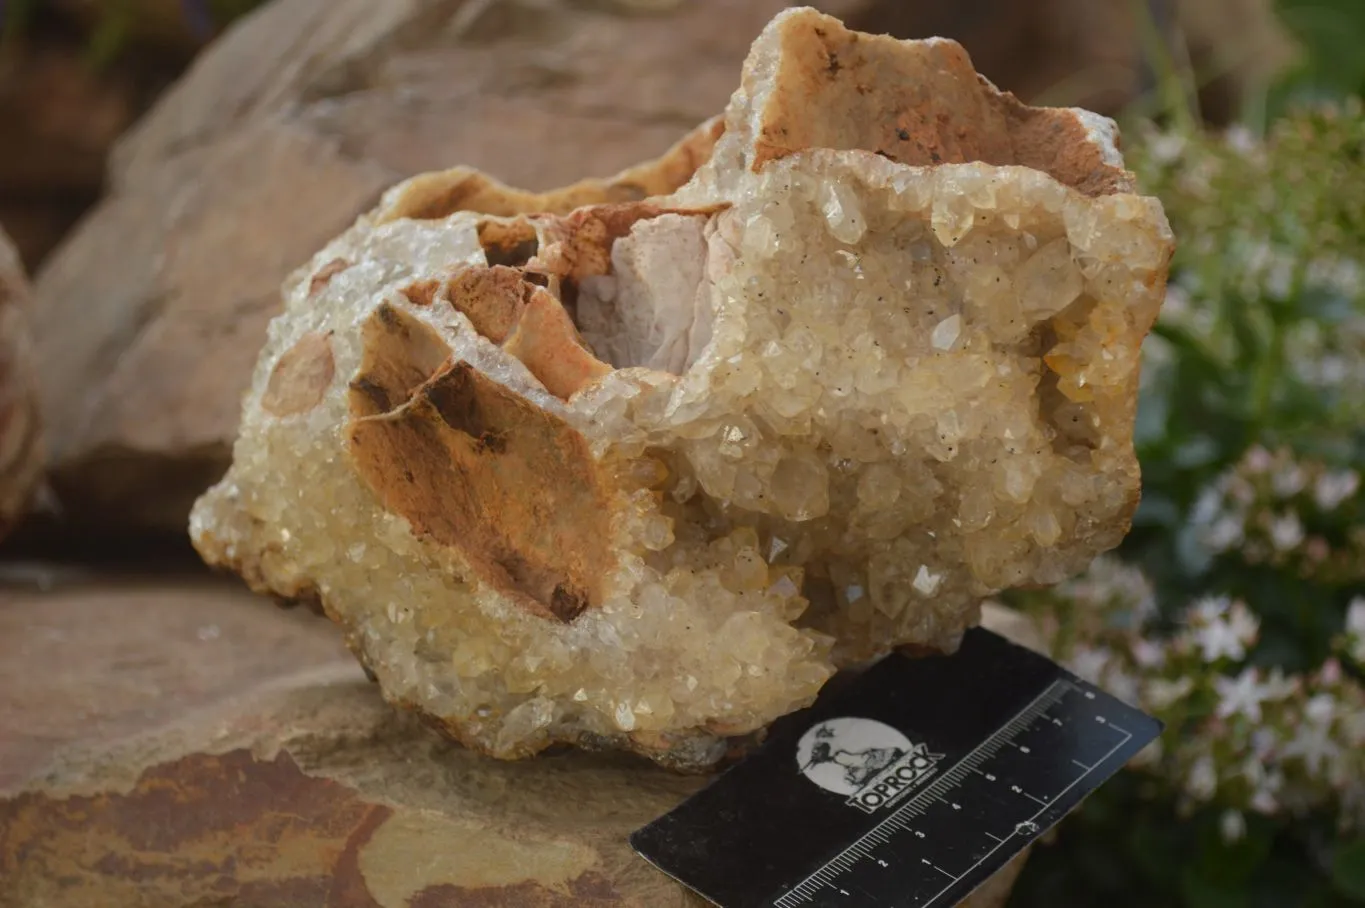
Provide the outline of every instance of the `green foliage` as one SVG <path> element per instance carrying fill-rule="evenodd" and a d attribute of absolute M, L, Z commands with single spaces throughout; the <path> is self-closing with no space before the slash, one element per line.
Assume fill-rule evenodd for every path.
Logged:
<path fill-rule="evenodd" d="M 1284 24 L 1304 49 L 1302 62 L 1283 78 L 1271 97 L 1271 110 L 1282 110 L 1286 105 L 1305 100 L 1339 97 L 1345 95 L 1365 96 L 1365 4 L 1357 0 L 1277 0 L 1277 9 Z"/>
<path fill-rule="evenodd" d="M 1170 298 L 1147 348 L 1136 439 L 1144 475 L 1144 498 L 1132 532 L 1119 553 L 1132 576 L 1110 574 L 1108 596 L 1131 600 L 1122 607 L 1095 608 L 1095 575 L 1074 586 L 1014 599 L 1058 631 L 1059 655 L 1103 656 L 1108 687 L 1121 681 L 1151 710 L 1153 683 L 1184 679 L 1189 689 L 1157 710 L 1167 721 L 1166 751 L 1102 789 L 1060 828 L 1057 847 L 1037 849 L 1011 903 L 1016 906 L 1105 905 L 1109 908 L 1334 908 L 1365 904 L 1365 773 L 1360 770 L 1365 597 L 1365 339 L 1365 113 L 1358 98 L 1326 106 L 1293 108 L 1272 124 L 1263 142 L 1242 129 L 1221 137 L 1191 129 L 1139 130 L 1129 160 L 1146 190 L 1161 197 L 1180 245 L 1173 267 Z M 1201 656 L 1199 633 L 1243 609 L 1247 650 L 1230 658 Z M 1226 691 L 1240 677 L 1262 685 L 1254 715 L 1229 711 Z M 1151 585 L 1159 611 L 1140 616 L 1132 577 Z M 1330 760 L 1304 755 L 1316 712 Z M 1353 70 L 1334 61 L 1316 68 L 1344 85 Z M 1141 665 L 1140 646 L 1160 653 L 1160 669 Z"/>
<path fill-rule="evenodd" d="M 262 4 L 265 0 L 211 0 L 210 4 L 215 22 L 228 23 L 247 14 Z"/>
<path fill-rule="evenodd" d="M 1358 838 L 1347 842 L 1340 843 L 1334 852 L 1332 864 L 1332 880 L 1337 890 L 1350 898 L 1365 902 L 1365 838 Z"/>
<path fill-rule="evenodd" d="M 1190 594 L 1212 588 L 1245 600 L 1268 622 L 1266 645 L 1280 653 L 1278 661 L 1297 670 L 1322 662 L 1327 630 L 1316 618 L 1345 606 L 1338 585 L 1234 558 L 1202 558 L 1191 549 L 1186 527 L 1199 495 L 1254 444 L 1291 450 L 1342 467 L 1365 462 L 1365 402 L 1356 373 L 1365 354 L 1365 274 L 1365 178 L 1365 120 L 1358 103 L 1338 111 L 1308 110 L 1277 122 L 1265 147 L 1204 136 L 1149 135 L 1132 159 L 1146 189 L 1162 198 L 1181 244 L 1173 267 L 1173 299 L 1158 326 L 1148 360 L 1138 439 L 1146 492 L 1126 553 L 1146 566 L 1163 603 L 1182 603 Z M 1355 514 L 1306 514 L 1311 530 L 1337 541 L 1354 525 Z M 1324 361 L 1345 372 L 1338 376 L 1321 374 Z"/>
<path fill-rule="evenodd" d="M 1303 869 L 1316 861 L 1314 824 L 1307 820 L 1298 830 L 1257 817 L 1249 818 L 1246 835 L 1231 844 L 1222 836 L 1216 811 L 1205 811 L 1192 816 L 1179 815 L 1149 782 L 1136 774 L 1125 774 L 1105 788 L 1103 797 L 1092 797 L 1062 829 L 1057 844 L 1037 850 L 1012 904 L 1122 908 L 1342 908 L 1355 904 L 1324 879 L 1306 879 Z"/>

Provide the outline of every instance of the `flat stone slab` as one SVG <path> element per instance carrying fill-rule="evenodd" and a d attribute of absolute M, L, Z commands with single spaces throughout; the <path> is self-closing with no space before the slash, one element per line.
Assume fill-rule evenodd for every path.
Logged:
<path fill-rule="evenodd" d="M 666 908 L 707 904 L 632 854 L 626 836 L 706 784 L 706 777 L 675 775 L 632 756 L 569 752 L 512 763 L 484 758 L 449 742 L 385 704 L 343 647 L 335 627 L 302 611 L 286 611 L 233 586 L 199 579 L 138 581 L 85 579 L 40 592 L 15 585 L 16 569 L 0 566 L 0 754 L 0 908 L 226 905 L 277 908 L 559 908 L 567 906 Z M 1001 874 L 967 904 L 974 908 L 1002 905 L 1014 874 Z"/>

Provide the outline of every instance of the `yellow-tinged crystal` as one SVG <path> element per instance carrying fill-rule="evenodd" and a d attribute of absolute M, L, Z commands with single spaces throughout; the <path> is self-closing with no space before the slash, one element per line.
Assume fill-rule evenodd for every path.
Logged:
<path fill-rule="evenodd" d="M 260 591 L 319 601 L 393 700 L 423 710 L 465 743 L 501 757 L 527 756 L 556 741 L 634 749 L 673 766 L 707 766 L 741 736 L 810 701 L 833 672 L 908 642 L 951 649 L 986 597 L 1012 585 L 1057 583 L 1121 540 L 1136 503 L 1140 480 L 1131 442 L 1140 343 L 1158 312 L 1173 241 L 1158 202 L 1135 194 L 1109 122 L 1081 111 L 1029 109 L 980 80 L 957 44 L 857 35 L 804 8 L 780 14 L 758 40 L 724 119 L 705 124 L 658 163 L 542 196 L 516 192 L 461 168 L 403 183 L 289 281 L 247 397 L 231 472 L 195 506 L 191 534 L 207 561 L 236 568 Z M 288 362 L 292 405 L 271 407 L 271 377 Z"/>

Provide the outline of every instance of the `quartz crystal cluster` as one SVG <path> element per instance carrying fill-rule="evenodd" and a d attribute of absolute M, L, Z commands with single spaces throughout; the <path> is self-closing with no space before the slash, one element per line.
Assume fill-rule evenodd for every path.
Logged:
<path fill-rule="evenodd" d="M 862 35 L 808 8 L 781 13 L 755 42 L 725 116 L 702 125 L 656 163 L 540 196 L 510 189 L 465 168 L 420 176 L 400 185 L 289 280 L 247 396 L 232 469 L 194 508 L 191 535 L 206 561 L 237 570 L 260 592 L 313 602 L 346 629 L 350 644 L 391 701 L 419 710 L 467 745 L 510 759 L 559 743 L 632 749 L 673 767 L 703 767 L 780 715 L 809 703 L 832 674 L 908 643 L 951 650 L 985 598 L 1010 586 L 1058 583 L 1123 538 L 1140 491 L 1132 438 L 1140 345 L 1162 301 L 1172 238 L 1159 202 L 1136 194 L 1110 122 L 1082 111 L 1027 108 L 976 75 L 960 45 Z"/>

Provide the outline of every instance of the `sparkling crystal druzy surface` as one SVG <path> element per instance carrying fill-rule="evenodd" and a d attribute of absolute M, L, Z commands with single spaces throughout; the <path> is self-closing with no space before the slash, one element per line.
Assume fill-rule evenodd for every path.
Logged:
<path fill-rule="evenodd" d="M 1008 586 L 1058 582 L 1122 539 L 1140 491 L 1132 438 L 1140 344 L 1158 312 L 1173 242 L 1159 202 L 1136 195 L 1109 122 L 1081 111 L 1029 109 L 976 76 L 963 49 L 949 41 L 903 42 L 849 32 L 837 21 L 803 8 L 779 15 L 756 41 L 725 117 L 703 125 L 658 162 L 544 196 L 515 191 L 463 168 L 404 182 L 290 280 L 254 376 L 230 473 L 195 506 L 191 534 L 207 561 L 239 570 L 259 591 L 313 601 L 347 629 L 350 643 L 393 701 L 420 709 L 465 743 L 501 757 L 526 756 L 556 741 L 630 748 L 675 766 L 707 766 L 735 739 L 810 701 L 834 671 L 909 642 L 951 649 L 985 597 Z"/>

